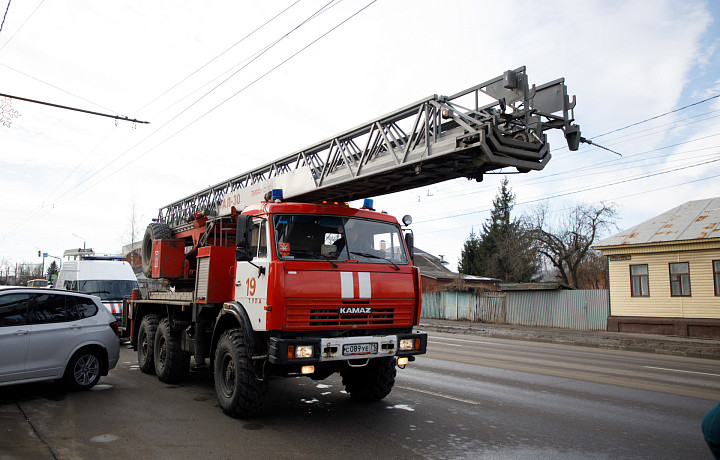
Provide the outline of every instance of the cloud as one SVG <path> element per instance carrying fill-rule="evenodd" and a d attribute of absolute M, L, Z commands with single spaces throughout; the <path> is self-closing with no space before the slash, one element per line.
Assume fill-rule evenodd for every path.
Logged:
<path fill-rule="evenodd" d="M 2 179 L 27 192 L 21 203 L 4 203 L 2 210 L 7 214 L 28 216 L 28 210 L 40 210 L 18 230 L 0 238 L 0 252 L 22 260 L 37 240 L 49 242 L 57 253 L 80 242 L 72 233 L 83 235 L 99 251 L 119 250 L 118 239 L 128 225 L 127 205 L 134 196 L 140 215 L 153 216 L 164 205 L 434 93 L 451 94 L 501 74 L 506 69 L 527 65 L 532 82 L 541 83 L 565 76 L 570 93 L 579 97 L 575 114 L 586 136 L 594 136 L 676 108 L 719 84 L 712 69 L 718 41 L 707 2 L 633 1 L 598 1 L 500 2 L 402 0 L 376 3 L 262 79 L 256 79 L 357 11 L 365 3 L 343 2 L 321 14 L 193 106 L 189 106 L 250 58 L 314 13 L 321 4 L 298 4 L 156 101 L 148 103 L 290 5 L 291 1 L 202 5 L 189 2 L 82 4 L 46 3 L 30 18 L 34 5 L 14 5 L 0 39 L 2 61 L 34 78 L 0 67 L 2 85 L 21 95 L 76 106 L 102 105 L 127 116 L 147 116 L 151 124 L 135 126 L 53 109 L 16 105 L 24 114 L 10 129 L 0 130 L 0 161 L 15 173 Z M 376 206 L 397 215 L 414 214 L 417 246 L 453 262 L 471 228 L 480 229 L 500 182 L 498 177 L 488 175 L 482 183 L 458 180 L 376 199 Z M 656 169 L 652 161 L 618 172 L 607 167 L 590 176 L 572 171 L 616 159 L 612 153 L 588 147 L 569 154 L 561 137 L 552 136 L 553 158 L 544 171 L 509 177 L 520 202 Z M 645 197 L 625 201 L 622 211 L 627 223 L 665 210 L 678 193 L 665 191 L 649 206 Z M 609 136 L 602 141 L 618 145 L 626 156 L 667 145 L 674 132 L 668 128 L 632 141 Z M 571 196 L 565 199 L 592 200 L 635 194 L 648 184 L 639 182 Z M 674 130 L 691 140 L 717 127 L 701 123 Z M 713 191 L 702 183 L 683 188 L 682 198 Z M 26 229 L 40 229 L 50 220 L 54 235 L 36 233 L 29 241 Z M 676 175 L 678 181 L 695 177 L 689 173 Z M 13 37 L 24 18 L 29 22 Z M 470 212 L 467 216 L 432 219 Z M 89 173 L 97 175 L 78 186 Z"/>

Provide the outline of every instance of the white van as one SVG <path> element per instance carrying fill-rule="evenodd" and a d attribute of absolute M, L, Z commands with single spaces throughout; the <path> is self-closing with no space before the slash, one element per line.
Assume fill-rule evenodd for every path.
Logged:
<path fill-rule="evenodd" d="M 118 324 L 122 324 L 122 302 L 124 298 L 131 296 L 132 290 L 139 288 L 137 279 L 129 263 L 119 256 L 105 255 L 96 255 L 92 249 L 71 249 L 64 252 L 63 256 L 67 258 L 62 264 L 57 277 L 56 288 L 77 291 L 98 296 L 104 305 L 118 319 Z"/>

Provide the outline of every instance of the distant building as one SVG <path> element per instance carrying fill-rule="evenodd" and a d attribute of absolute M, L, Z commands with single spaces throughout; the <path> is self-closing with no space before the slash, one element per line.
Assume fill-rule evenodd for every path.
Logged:
<path fill-rule="evenodd" d="M 644 332 L 671 335 L 720 338 L 720 197 L 688 202 L 640 224 L 600 241 L 595 247 L 608 257 L 609 265 L 610 313 L 608 320 L 608 331 Z"/>
<path fill-rule="evenodd" d="M 460 289 L 476 289 L 490 291 L 497 291 L 497 286 L 501 281 L 499 279 L 460 274 L 450 270 L 445 266 L 449 263 L 444 261 L 442 257 L 436 257 L 415 247 L 415 264 L 420 270 L 423 292 L 434 292 L 440 290 L 448 290 L 453 288 Z"/>

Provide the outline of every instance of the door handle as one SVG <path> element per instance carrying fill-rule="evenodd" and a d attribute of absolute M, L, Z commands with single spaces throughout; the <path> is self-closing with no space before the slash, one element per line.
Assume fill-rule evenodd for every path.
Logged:
<path fill-rule="evenodd" d="M 29 334 L 30 331 L 26 330 L 18 330 L 13 332 L 14 335 L 25 335 Z"/>

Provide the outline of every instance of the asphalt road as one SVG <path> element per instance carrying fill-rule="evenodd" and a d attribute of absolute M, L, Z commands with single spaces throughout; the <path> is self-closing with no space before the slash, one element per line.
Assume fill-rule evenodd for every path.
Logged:
<path fill-rule="evenodd" d="M 720 398 L 720 369 L 714 360 L 478 337 L 473 335 L 430 333 L 429 353 L 399 372 L 396 387 L 384 401 L 372 404 L 354 403 L 343 391 L 338 375 L 317 383 L 307 378 L 273 380 L 263 415 L 252 419 L 238 420 L 226 417 L 218 407 L 210 374 L 194 371 L 187 383 L 168 385 L 138 371 L 134 352 L 123 347 L 119 366 L 92 391 L 73 393 L 47 383 L 0 388 L 0 460 L 18 458 L 103 459 L 124 458 L 388 458 L 468 459 L 567 458 L 712 458 L 702 439 L 699 420 Z"/>

